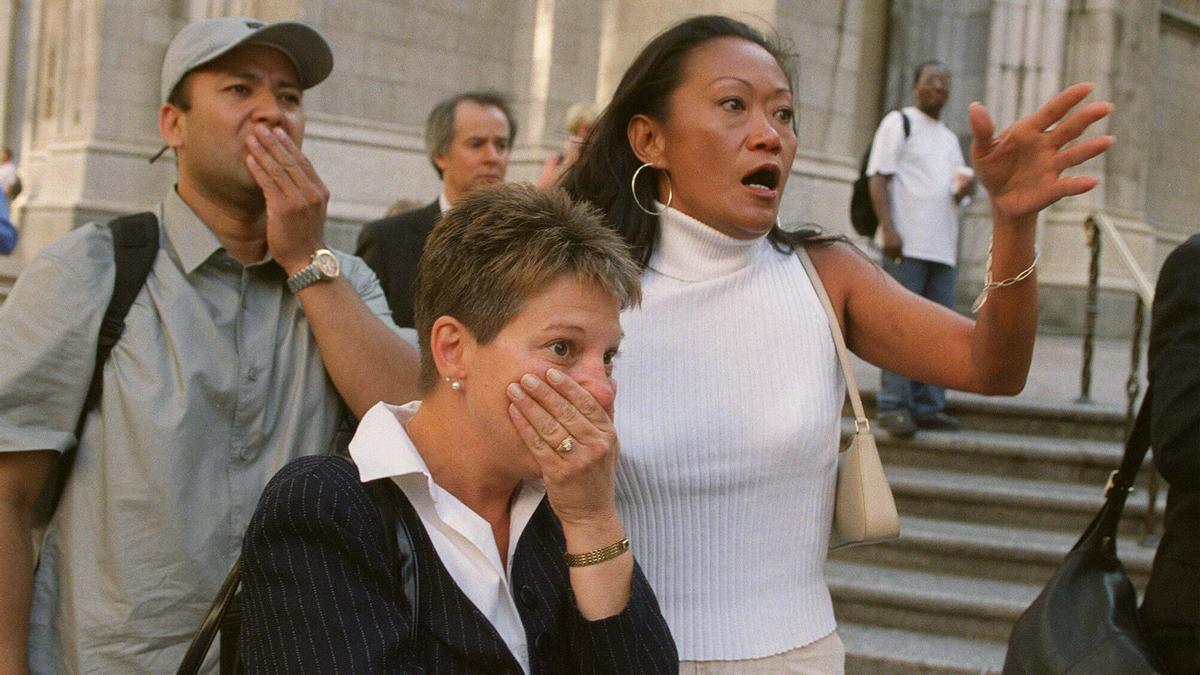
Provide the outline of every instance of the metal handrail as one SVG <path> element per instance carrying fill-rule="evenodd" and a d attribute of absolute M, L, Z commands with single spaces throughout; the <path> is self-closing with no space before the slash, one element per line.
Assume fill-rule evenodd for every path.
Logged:
<path fill-rule="evenodd" d="M 1140 312 L 1153 304 L 1154 288 L 1119 231 L 1105 213 L 1093 212 L 1084 222 L 1086 241 L 1091 251 L 1085 309 L 1085 326 L 1081 375 L 1081 391 L 1077 403 L 1092 403 L 1090 394 L 1096 318 L 1099 313 L 1098 293 L 1099 285 L 1099 266 L 1102 235 L 1112 243 L 1134 284 L 1134 292 L 1138 300 L 1136 311 Z M 1136 325 L 1134 347 L 1136 352 L 1140 342 L 1141 327 Z M 1132 372 L 1137 373 L 1136 362 Z"/>
<path fill-rule="evenodd" d="M 1087 222 L 1092 223 L 1107 237 L 1114 246 L 1131 277 L 1134 283 L 1134 289 L 1146 306 L 1152 306 L 1154 294 L 1154 287 L 1136 259 L 1116 226 L 1106 214 L 1099 212 L 1095 212 L 1088 216 Z"/>
<path fill-rule="evenodd" d="M 1122 236 L 1110 219 L 1102 212 L 1092 212 L 1084 223 L 1086 239 L 1091 252 L 1088 283 L 1083 354 L 1080 403 L 1091 403 L 1090 392 L 1096 318 L 1099 313 L 1098 294 L 1101 239 L 1106 237 L 1114 247 L 1133 281 L 1136 300 L 1134 311 L 1130 358 L 1130 372 L 1126 382 L 1125 439 L 1131 433 L 1140 390 L 1141 346 L 1145 320 L 1145 309 L 1153 304 L 1154 288 Z M 1148 544 L 1153 541 L 1157 518 L 1158 475 L 1151 469 L 1148 473 L 1147 494 L 1147 508 L 1143 523 L 1143 543 Z"/>

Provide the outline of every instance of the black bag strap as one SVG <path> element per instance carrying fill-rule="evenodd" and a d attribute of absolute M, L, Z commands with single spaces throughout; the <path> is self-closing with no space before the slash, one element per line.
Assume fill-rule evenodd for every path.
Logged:
<path fill-rule="evenodd" d="M 113 348 L 123 334 L 126 316 L 145 282 L 154 263 L 159 245 L 159 234 L 157 218 L 153 213 L 143 212 L 118 218 L 108 223 L 113 235 L 115 271 L 114 291 L 101 324 L 95 366 L 84 409 L 77 426 L 77 431 L 81 431 L 87 411 L 98 403 L 102 388 L 102 369 Z"/>
<path fill-rule="evenodd" d="M 1101 546 L 1115 550 L 1115 537 L 1127 497 L 1133 491 L 1136 478 L 1150 445 L 1150 425 L 1153 390 L 1152 385 L 1147 390 L 1126 443 L 1125 450 L 1120 466 L 1110 474 L 1105 489 L 1106 502 L 1072 549 Z"/>
<path fill-rule="evenodd" d="M 179 675 L 191 675 L 198 673 L 217 633 L 223 628 L 222 622 L 234 601 L 241 584 L 241 561 L 239 556 L 227 574 L 209 610 L 192 640 L 177 671 Z M 223 645 L 221 658 L 222 662 L 221 673 L 227 673 L 225 666 L 225 650 Z"/>
<path fill-rule="evenodd" d="M 1120 467 L 1110 475 L 1110 480 L 1106 487 L 1106 498 L 1114 489 L 1127 493 L 1131 492 L 1138 472 L 1143 462 L 1150 444 L 1150 426 L 1153 388 L 1149 387 L 1143 399 L 1132 430 L 1126 444 L 1126 448 Z"/>
<path fill-rule="evenodd" d="M 408 603 L 413 620 L 410 625 L 410 638 L 415 643 L 417 639 L 419 597 L 419 585 L 418 564 L 413 537 L 408 525 L 408 519 L 402 516 L 402 507 L 408 505 L 399 487 L 389 476 L 366 482 L 365 486 L 381 516 L 386 531 L 395 531 L 395 536 L 385 538 L 388 556 L 397 563 L 400 575 L 403 594 Z"/>
<path fill-rule="evenodd" d="M 193 638 L 177 671 L 177 675 L 194 675 L 198 673 L 218 632 L 221 636 L 220 671 L 221 675 L 232 675 L 242 672 L 239 656 L 238 637 L 241 625 L 240 588 L 242 580 L 240 556 L 228 573 L 209 610 Z M 384 477 L 363 483 L 378 512 L 385 530 L 395 532 L 395 537 L 385 537 L 386 554 L 399 565 L 403 591 L 413 617 L 409 637 L 415 642 L 417 638 L 418 579 L 416 554 L 412 536 L 406 521 L 401 515 L 401 491 L 392 479 Z"/>
<path fill-rule="evenodd" d="M 159 245 L 159 229 L 157 217 L 148 211 L 115 218 L 108 225 L 112 232 L 115 273 L 114 289 L 100 327 L 93 373 L 75 429 L 76 444 L 63 451 L 53 469 L 35 507 L 35 526 L 43 527 L 48 523 L 56 508 L 66 482 L 72 470 L 78 443 L 82 435 L 87 415 L 99 402 L 103 386 L 103 368 L 113 348 L 123 334 L 126 316 L 145 282 L 156 258 Z"/>

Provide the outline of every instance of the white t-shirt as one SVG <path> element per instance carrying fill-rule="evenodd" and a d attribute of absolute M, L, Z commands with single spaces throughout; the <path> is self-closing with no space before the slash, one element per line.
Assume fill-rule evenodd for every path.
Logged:
<path fill-rule="evenodd" d="M 954 175 L 957 168 L 965 165 L 957 137 L 940 121 L 930 117 L 911 105 L 902 110 L 911 122 L 911 134 L 905 139 L 900 111 L 892 111 L 885 116 L 875 134 L 866 172 L 868 176 L 879 174 L 892 176 L 889 193 L 892 221 L 903 241 L 903 256 L 947 264 L 956 265 L 958 232 L 958 206 L 954 197 Z"/>
<path fill-rule="evenodd" d="M 502 564 L 490 524 L 433 480 L 425 463 L 403 426 L 417 411 L 421 402 L 415 401 L 402 406 L 379 402 L 364 415 L 348 448 L 364 482 L 391 476 L 414 507 L 441 561 L 456 584 L 494 627 L 526 673 L 530 670 L 526 633 L 514 600 L 510 583 L 513 555 L 521 535 L 545 495 L 544 485 L 539 481 L 525 481 L 511 507 L 507 565 Z"/>
<path fill-rule="evenodd" d="M 9 161 L 0 164 L 0 189 L 7 190 L 15 181 L 17 177 L 17 168 L 14 162 Z"/>

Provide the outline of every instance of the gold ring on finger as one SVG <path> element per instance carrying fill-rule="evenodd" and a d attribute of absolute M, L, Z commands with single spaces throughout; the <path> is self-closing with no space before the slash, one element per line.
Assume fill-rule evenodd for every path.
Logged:
<path fill-rule="evenodd" d="M 555 449 L 558 452 L 564 454 L 571 452 L 578 441 L 572 436 L 568 434 L 558 445 Z"/>

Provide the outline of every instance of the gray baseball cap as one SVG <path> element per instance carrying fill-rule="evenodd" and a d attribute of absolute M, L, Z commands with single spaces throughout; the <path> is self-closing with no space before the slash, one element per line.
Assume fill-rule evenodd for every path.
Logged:
<path fill-rule="evenodd" d="M 218 58 L 239 46 L 247 44 L 265 45 L 279 50 L 291 60 L 298 74 L 302 88 L 307 89 L 323 81 L 333 69 L 333 56 L 327 41 L 313 28 L 302 23 L 288 21 L 268 24 L 247 17 L 219 17 L 197 21 L 186 25 L 173 39 L 164 58 L 160 85 L 161 101 L 166 102 L 173 88 L 191 71 Z"/>

